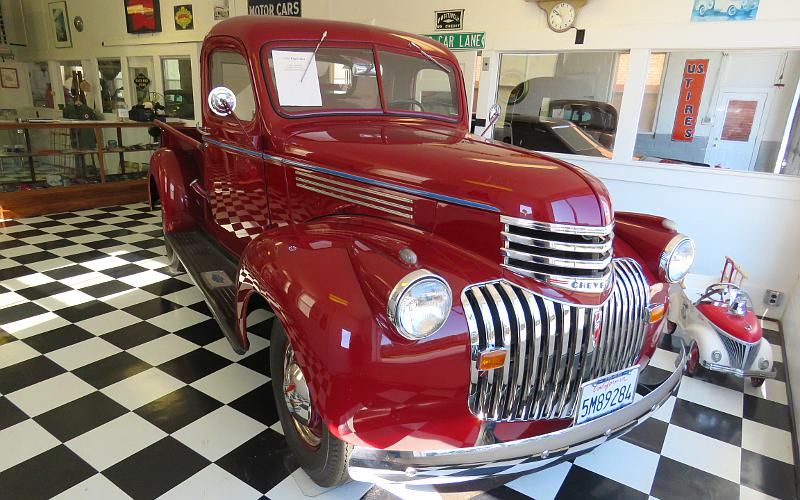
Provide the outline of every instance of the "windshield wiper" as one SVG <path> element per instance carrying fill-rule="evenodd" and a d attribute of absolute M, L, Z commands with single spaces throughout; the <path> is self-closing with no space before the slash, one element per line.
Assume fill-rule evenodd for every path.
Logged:
<path fill-rule="evenodd" d="M 309 58 L 302 75 L 300 81 L 302 82 L 304 79 L 312 61 L 313 61 L 316 54 L 320 46 L 324 40 L 327 36 L 328 32 L 324 31 L 317 44 L 314 50 Z"/>
<path fill-rule="evenodd" d="M 413 41 L 409 41 L 409 44 L 413 47 L 423 55 L 430 61 L 438 66 L 447 73 L 449 73 L 449 69 L 443 64 L 438 61 L 425 51 Z"/>

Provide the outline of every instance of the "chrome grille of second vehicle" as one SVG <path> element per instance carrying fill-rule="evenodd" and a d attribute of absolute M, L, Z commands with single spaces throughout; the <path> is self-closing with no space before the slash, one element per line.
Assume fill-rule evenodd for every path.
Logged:
<path fill-rule="evenodd" d="M 729 356 L 731 368 L 742 370 L 746 369 L 751 366 L 758 352 L 759 343 L 749 344 L 733 338 L 722 332 L 717 329 L 717 332 Z"/>
<path fill-rule="evenodd" d="M 606 290 L 611 281 L 611 268 L 613 236 L 613 224 L 603 227 L 581 226 L 547 223 L 505 216 L 501 216 L 503 245 L 501 252 L 503 256 L 503 266 L 518 274 L 545 282 L 557 287 L 586 292 L 600 293 Z"/>
<path fill-rule="evenodd" d="M 649 288 L 640 265 L 632 259 L 620 258 L 613 261 L 614 282 L 612 295 L 602 307 L 586 307 L 555 302 L 505 280 L 499 280 L 466 287 L 460 296 L 470 331 L 472 359 L 469 407 L 473 414 L 486 421 L 516 421 L 571 418 L 574 414 L 581 383 L 631 366 L 636 362 L 643 345 L 648 321 Z M 478 370 L 479 355 L 497 349 L 507 349 L 505 366 L 488 371 Z"/>

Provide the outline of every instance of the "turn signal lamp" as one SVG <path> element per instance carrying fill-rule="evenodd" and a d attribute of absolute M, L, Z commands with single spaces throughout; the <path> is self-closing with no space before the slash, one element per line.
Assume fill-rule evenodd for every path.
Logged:
<path fill-rule="evenodd" d="M 666 311 L 666 308 L 664 304 L 654 304 L 649 307 L 649 323 L 653 324 L 658 322 L 663 319 Z"/>
<path fill-rule="evenodd" d="M 480 353 L 478 361 L 478 369 L 483 371 L 487 370 L 491 370 L 502 367 L 505 363 L 507 352 L 505 349 L 497 349 L 495 350 L 487 351 Z"/>

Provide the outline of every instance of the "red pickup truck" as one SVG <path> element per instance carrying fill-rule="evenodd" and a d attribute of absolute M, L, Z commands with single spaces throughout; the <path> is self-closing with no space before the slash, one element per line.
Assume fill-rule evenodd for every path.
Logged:
<path fill-rule="evenodd" d="M 692 240 L 676 232 L 673 221 L 654 216 L 613 211 L 609 194 L 601 182 L 577 166 L 469 133 L 464 80 L 455 57 L 446 47 L 427 38 L 376 27 L 330 21 L 244 16 L 218 23 L 204 40 L 202 51 L 202 127 L 177 129 L 162 123 L 162 146 L 151 159 L 150 202 L 162 209 L 166 244 L 174 271 L 183 268 L 194 278 L 236 353 L 248 350 L 247 315 L 260 308 L 274 311 L 270 356 L 275 401 L 289 446 L 303 468 L 317 483 L 330 487 L 350 479 L 419 483 L 456 482 L 507 472 L 520 473 L 569 459 L 631 429 L 661 405 L 677 389 L 685 361 L 682 355 L 673 373 L 646 368 L 659 340 L 670 285 L 686 275 L 695 253 Z"/>

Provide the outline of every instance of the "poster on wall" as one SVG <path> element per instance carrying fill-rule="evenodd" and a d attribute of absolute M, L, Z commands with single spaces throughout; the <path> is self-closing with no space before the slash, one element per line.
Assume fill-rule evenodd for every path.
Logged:
<path fill-rule="evenodd" d="M 435 29 L 438 31 L 455 30 L 459 30 L 463 29 L 464 8 L 459 10 L 454 10 L 436 11 L 436 22 Z"/>
<path fill-rule="evenodd" d="M 160 5 L 159 0 L 124 0 L 125 5 L 125 9 L 127 32 L 133 34 L 152 33 L 161 32 L 161 22 Z"/>
<path fill-rule="evenodd" d="M 0 87 L 5 88 L 20 88 L 19 79 L 17 69 L 13 68 L 0 68 Z"/>
<path fill-rule="evenodd" d="M 189 30 L 193 29 L 193 13 L 191 3 L 186 5 L 178 5 L 174 6 L 174 14 L 175 30 Z"/>
<path fill-rule="evenodd" d="M 51 19 L 55 48 L 65 48 L 72 47 L 71 35 L 69 25 L 69 17 L 67 13 L 66 1 L 50 2 L 48 8 Z"/>
<path fill-rule="evenodd" d="M 691 18 L 691 22 L 743 21 L 754 20 L 757 14 L 760 0 L 694 0 Z"/>
<path fill-rule="evenodd" d="M 687 59 L 685 64 L 672 135 L 672 141 L 693 142 L 707 71 L 709 59 Z"/>
<path fill-rule="evenodd" d="M 248 0 L 248 15 L 286 16 L 301 17 L 301 0 Z"/>

